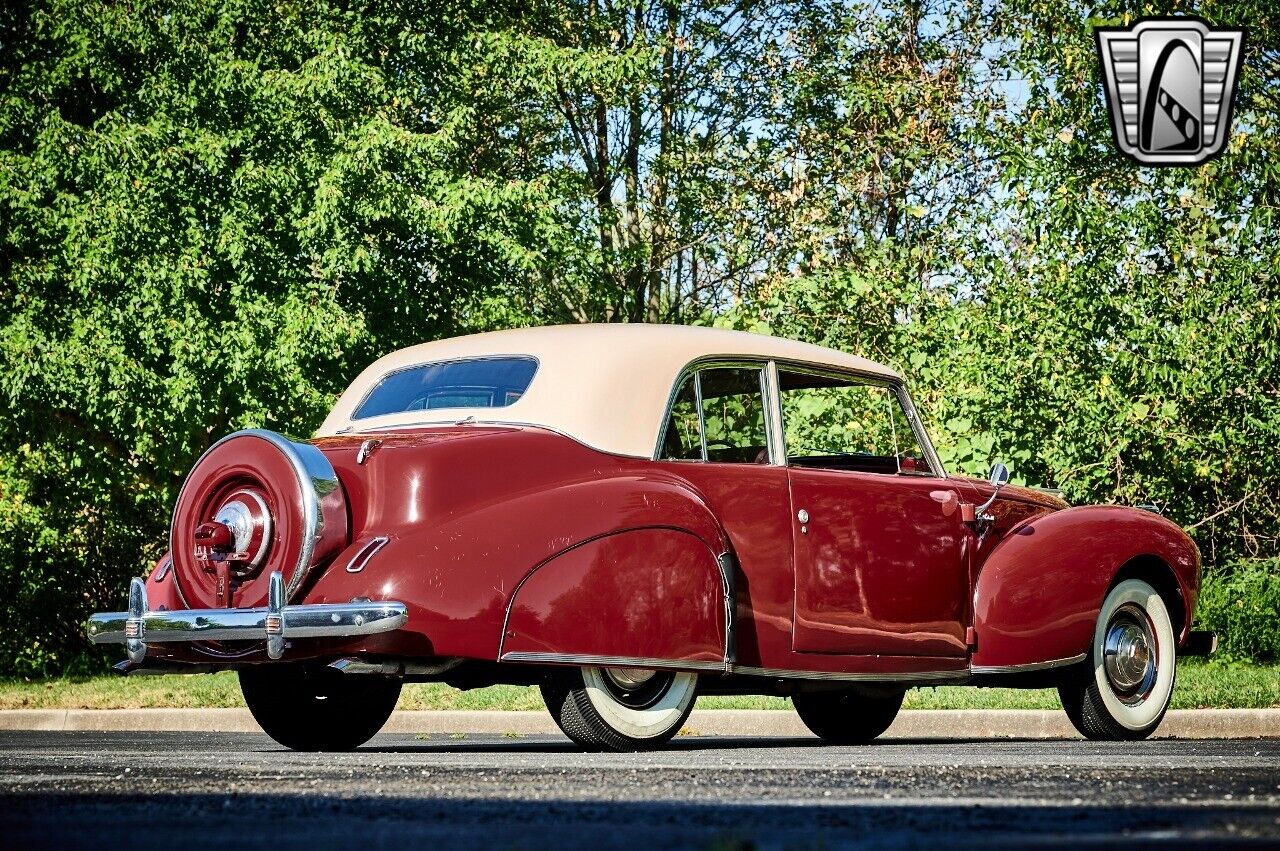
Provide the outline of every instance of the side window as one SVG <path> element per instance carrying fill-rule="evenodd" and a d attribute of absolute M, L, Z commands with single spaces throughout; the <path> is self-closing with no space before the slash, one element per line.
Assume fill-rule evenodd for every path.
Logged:
<path fill-rule="evenodd" d="M 660 457 L 669 460 L 707 460 L 712 462 L 769 464 L 761 368 L 741 367 L 709 367 L 689 376 L 677 392 L 665 428 Z M 702 405 L 699 411 L 699 389 Z"/>
<path fill-rule="evenodd" d="M 785 443 L 788 462 L 794 465 L 887 474 L 932 475 L 927 462 L 898 398 L 891 388 L 883 384 L 790 371 L 779 370 L 779 379 Z"/>
<path fill-rule="evenodd" d="M 664 435 L 661 457 L 668 460 L 701 460 L 703 456 L 697 402 L 696 380 L 694 375 L 689 375 L 674 398 Z"/>
<path fill-rule="evenodd" d="M 707 460 L 736 463 L 769 463 L 765 423 L 765 410 L 762 387 L 762 372 L 761 368 L 726 367 L 704 369 L 699 372 Z"/>

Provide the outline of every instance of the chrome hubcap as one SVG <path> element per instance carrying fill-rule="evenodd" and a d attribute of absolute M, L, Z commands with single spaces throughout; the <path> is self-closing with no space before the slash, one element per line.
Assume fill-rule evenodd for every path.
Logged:
<path fill-rule="evenodd" d="M 653 670 L 622 668 L 605 668 L 603 672 L 603 683 L 612 698 L 622 705 L 635 709 L 646 709 L 656 704 L 665 696 L 674 680 L 674 675 L 671 671 L 661 674 Z"/>
<path fill-rule="evenodd" d="M 624 691 L 633 691 L 650 682 L 657 672 L 653 670 L 618 668 L 607 668 L 605 673 L 612 683 Z"/>
<path fill-rule="evenodd" d="M 1131 704 L 1141 702 L 1149 694 L 1157 679 L 1156 644 L 1150 623 L 1144 611 L 1130 603 L 1117 610 L 1107 628 L 1104 647 L 1104 668 L 1108 681 L 1121 700 Z"/>

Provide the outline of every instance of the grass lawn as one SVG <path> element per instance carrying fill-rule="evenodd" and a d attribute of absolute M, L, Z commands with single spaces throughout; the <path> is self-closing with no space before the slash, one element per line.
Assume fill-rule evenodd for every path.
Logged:
<path fill-rule="evenodd" d="M 44 681 L 0 680 L 0 709 L 79 708 L 83 709 L 240 707 L 244 706 L 234 673 L 118 677 L 68 678 Z M 1280 708 L 1280 665 L 1263 666 L 1189 660 L 1180 663 L 1173 708 Z M 412 684 L 405 687 L 398 707 L 402 709 L 476 709 L 505 710 L 542 709 L 542 702 L 535 687 L 498 686 L 463 692 L 441 684 Z M 1055 690 L 978 689 L 962 687 L 913 688 L 907 695 L 905 709 L 974 709 L 987 708 L 1060 709 Z M 790 709 L 790 701 L 782 698 L 747 697 L 700 697 L 699 708 Z"/>

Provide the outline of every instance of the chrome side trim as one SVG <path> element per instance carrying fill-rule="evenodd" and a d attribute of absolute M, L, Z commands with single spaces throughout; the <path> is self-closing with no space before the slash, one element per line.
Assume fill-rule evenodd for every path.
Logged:
<path fill-rule="evenodd" d="M 502 655 L 499 661 L 547 664 L 572 664 L 608 667 L 670 668 L 689 670 L 704 670 L 730 674 L 785 679 L 831 680 L 861 682 L 926 682 L 960 680 L 966 679 L 971 675 L 968 670 L 899 673 L 847 673 L 774 669 L 731 664 L 728 668 L 717 662 L 644 658 L 623 656 L 604 656 L 535 652 L 513 652 Z"/>
<path fill-rule="evenodd" d="M 863 682 L 922 682 L 960 680 L 967 679 L 970 675 L 969 670 L 957 670 L 922 672 L 892 673 L 851 673 L 790 670 L 734 665 L 732 673 L 741 675 L 758 676 L 780 679 L 795 679 L 828 680 Z"/>
<path fill-rule="evenodd" d="M 359 573 L 366 567 L 374 555 L 389 542 L 389 537 L 379 536 L 370 540 L 359 549 L 352 557 L 346 566 L 345 571 L 351 573 Z"/>
<path fill-rule="evenodd" d="M 394 660 L 390 661 L 372 661 L 356 658 L 345 658 L 329 663 L 328 667 L 345 674 L 395 676 L 438 676 L 458 666 L 464 661 L 461 657 L 445 658 L 437 664 L 427 664 Z"/>
<path fill-rule="evenodd" d="M 573 664 L 606 667 L 670 668 L 714 671 L 720 673 L 724 672 L 724 663 L 695 660 L 676 660 L 621 656 L 606 656 L 536 652 L 510 652 L 501 656 L 499 661 L 532 663 Z"/>
<path fill-rule="evenodd" d="M 969 670 L 974 674 L 1005 674 L 1031 672 L 1078 664 L 1086 659 L 1087 654 L 1082 653 L 1075 656 L 1042 662 L 1003 666 L 972 666 Z"/>
<path fill-rule="evenodd" d="M 135 578 L 131 584 L 129 612 L 95 613 L 87 623 L 88 638 L 95 644 L 126 643 L 131 663 L 143 662 L 148 644 L 215 641 L 268 641 L 268 656 L 274 659 L 283 654 L 285 639 L 298 638 L 360 636 L 395 631 L 407 622 L 407 608 L 403 603 L 392 601 L 283 605 L 283 582 L 278 571 L 272 573 L 268 607 L 158 611 L 148 611 L 144 582 Z"/>
<path fill-rule="evenodd" d="M 725 640 L 723 664 L 726 673 L 730 671 L 734 663 L 736 654 L 736 604 L 735 581 L 735 561 L 731 553 L 725 552 L 716 558 L 722 581 L 725 627 Z"/>

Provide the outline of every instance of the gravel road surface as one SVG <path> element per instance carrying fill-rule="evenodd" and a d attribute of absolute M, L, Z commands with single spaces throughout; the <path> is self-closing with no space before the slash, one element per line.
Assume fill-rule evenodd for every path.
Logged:
<path fill-rule="evenodd" d="M 1058 844 L 1107 846 L 1145 841 L 1212 847 L 1235 843 L 1280 847 L 1280 740 L 1195 741 L 1177 740 L 1106 744 L 1077 741 L 892 741 L 864 747 L 828 747 L 808 738 L 680 737 L 665 751 L 645 754 L 586 754 L 557 737 L 382 735 L 359 751 L 346 754 L 300 754 L 282 750 L 264 736 L 251 734 L 0 732 L 0 838 L 10 848 L 228 848 L 256 842 L 272 849 L 470 847 L 639 850 L 668 846 L 702 849 L 927 846 L 940 849 Z"/>

